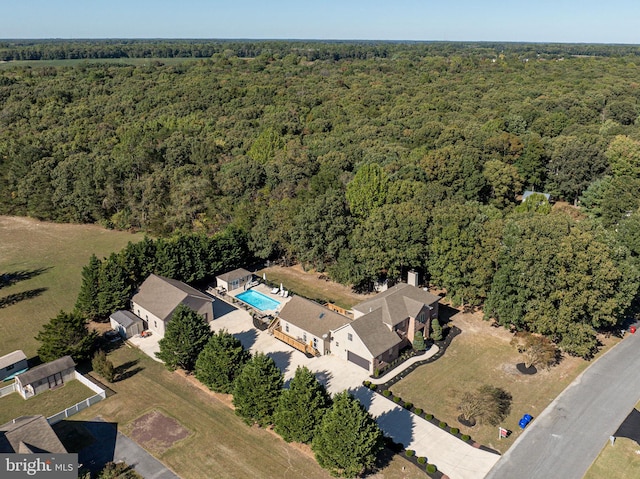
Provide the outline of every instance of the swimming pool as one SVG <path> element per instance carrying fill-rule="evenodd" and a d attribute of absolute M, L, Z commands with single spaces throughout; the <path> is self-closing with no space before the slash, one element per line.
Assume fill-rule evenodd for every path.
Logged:
<path fill-rule="evenodd" d="M 236 295 L 236 298 L 239 299 L 257 309 L 261 311 L 272 310 L 276 310 L 279 305 L 280 307 L 280 302 L 277 301 L 257 291 L 249 290 Z"/>

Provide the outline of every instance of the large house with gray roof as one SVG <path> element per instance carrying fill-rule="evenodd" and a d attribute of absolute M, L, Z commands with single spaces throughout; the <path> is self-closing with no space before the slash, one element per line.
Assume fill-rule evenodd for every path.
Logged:
<path fill-rule="evenodd" d="M 311 347 L 318 354 L 334 354 L 367 370 L 371 374 L 397 358 L 401 349 L 411 345 L 416 331 L 423 331 L 424 336 L 428 338 L 431 320 L 437 317 L 439 297 L 412 285 L 401 283 L 353 307 L 354 319 L 336 313 L 315 302 L 296 296 L 283 306 L 279 314 L 279 324 L 275 332 L 277 337 L 305 352 L 309 352 Z"/>
<path fill-rule="evenodd" d="M 34 416 L 22 416 L 0 426 L 0 453 L 21 454 L 56 453 L 67 453 L 66 449 L 44 416 L 40 415 Z"/>
<path fill-rule="evenodd" d="M 213 321 L 213 298 L 179 281 L 152 274 L 141 285 L 131 301 L 131 311 L 145 322 L 146 328 L 163 338 L 166 329 L 166 325 L 170 320 L 176 308 L 181 304 L 185 305 L 202 316 L 208 322 Z"/>

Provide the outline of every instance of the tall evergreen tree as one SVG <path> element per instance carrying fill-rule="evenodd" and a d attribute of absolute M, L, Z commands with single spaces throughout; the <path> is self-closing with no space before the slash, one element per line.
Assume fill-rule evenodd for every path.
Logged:
<path fill-rule="evenodd" d="M 346 391 L 333 396 L 333 404 L 323 417 L 312 443 L 312 448 L 319 464 L 333 475 L 343 477 L 354 477 L 373 465 L 383 446 L 383 435 L 375 421 L 361 403 Z"/>
<path fill-rule="evenodd" d="M 277 406 L 283 383 L 283 377 L 281 372 L 277 367 L 272 359 L 262 353 L 258 353 L 248 361 L 234 383 L 233 400 L 236 414 L 242 417 L 245 422 L 250 425 L 256 423 L 263 427 L 272 423 L 273 414 Z"/>
<path fill-rule="evenodd" d="M 97 297 L 98 313 L 96 318 L 106 320 L 110 314 L 117 310 L 125 308 L 130 300 L 131 285 L 128 279 L 126 271 L 118 254 L 112 253 L 107 260 L 102 263 L 99 282 L 99 291 Z"/>
<path fill-rule="evenodd" d="M 89 358 L 93 349 L 97 336 L 95 330 L 90 332 L 83 317 L 78 312 L 67 313 L 61 310 L 58 315 L 45 324 L 35 338 L 42 343 L 38 350 L 38 355 L 42 361 L 47 362 L 57 359 L 66 355 L 71 355 L 76 362 L 79 362 Z"/>
<path fill-rule="evenodd" d="M 230 393 L 233 391 L 233 383 L 244 366 L 251 359 L 251 354 L 245 350 L 240 341 L 225 330 L 221 330 L 211 336 L 208 342 L 198 356 L 195 366 L 195 372 L 197 379 L 215 392 Z"/>
<path fill-rule="evenodd" d="M 100 260 L 93 254 L 90 259 L 88 264 L 82 268 L 82 283 L 80 291 L 77 298 L 75 307 L 87 320 L 97 320 L 99 313 L 98 294 L 100 290 L 100 279 L 102 264 Z"/>
<path fill-rule="evenodd" d="M 192 371 L 199 355 L 211 337 L 211 332 L 208 324 L 202 316 L 181 303 L 175 310 L 166 327 L 165 335 L 159 342 L 160 351 L 155 355 L 163 361 L 168 369 L 173 370 L 177 368 L 181 368 L 188 371 Z"/>
<path fill-rule="evenodd" d="M 283 390 L 274 414 L 275 431 L 279 434 L 288 442 L 295 442 L 310 443 L 321 420 L 330 404 L 330 399 L 324 387 L 306 367 L 299 367 L 291 381 L 288 389 Z"/>

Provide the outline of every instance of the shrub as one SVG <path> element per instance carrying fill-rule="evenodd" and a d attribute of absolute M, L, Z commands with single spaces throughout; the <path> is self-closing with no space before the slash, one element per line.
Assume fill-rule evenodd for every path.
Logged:
<path fill-rule="evenodd" d="M 389 397 L 391 395 L 391 391 L 387 389 L 383 391 L 383 396 L 385 397 Z"/>
<path fill-rule="evenodd" d="M 405 402 L 404 404 L 404 408 L 409 409 L 411 409 L 413 407 L 413 403 L 409 402 Z"/>
<path fill-rule="evenodd" d="M 420 408 L 416 408 L 414 411 L 415 414 L 419 416 L 422 414 L 423 410 Z"/>
<path fill-rule="evenodd" d="M 437 473 L 437 467 L 433 464 L 428 464 L 426 467 L 427 472 L 431 474 L 434 474 L 436 471 Z"/>
<path fill-rule="evenodd" d="M 422 465 L 426 463 L 426 458 L 421 456 L 417 458 L 417 462 Z"/>
<path fill-rule="evenodd" d="M 401 399 L 400 397 L 395 396 L 393 399 L 394 402 L 396 403 L 400 403 Z"/>
<path fill-rule="evenodd" d="M 375 378 L 379 377 L 380 373 L 380 370 L 379 369 L 375 369 L 374 372 L 374 377 L 377 377 Z"/>
<path fill-rule="evenodd" d="M 440 421 L 439 423 L 439 427 L 443 429 L 445 429 L 447 427 L 447 423 L 443 421 Z"/>
<path fill-rule="evenodd" d="M 113 363 L 107 358 L 106 353 L 102 350 L 97 351 L 92 360 L 92 367 L 94 371 L 100 375 L 109 382 L 113 382 L 115 377 L 115 371 Z"/>
<path fill-rule="evenodd" d="M 458 434 L 459 430 L 457 427 L 451 427 L 450 430 L 451 433 L 454 434 Z"/>
<path fill-rule="evenodd" d="M 414 456 L 415 452 L 414 450 L 409 449 L 405 451 L 405 455 L 408 457 L 410 457 Z"/>
<path fill-rule="evenodd" d="M 463 434 L 461 437 L 461 439 L 465 441 L 469 441 L 470 440 L 470 436 L 466 434 Z"/>
<path fill-rule="evenodd" d="M 367 380 L 366 379 L 363 383 L 365 387 L 370 387 L 371 383 L 371 381 Z"/>
<path fill-rule="evenodd" d="M 375 391 L 377 388 L 377 384 L 370 383 L 369 388 L 373 391 Z"/>
<path fill-rule="evenodd" d="M 429 413 L 425 415 L 425 417 L 428 421 L 429 420 L 433 419 L 433 415 Z"/>

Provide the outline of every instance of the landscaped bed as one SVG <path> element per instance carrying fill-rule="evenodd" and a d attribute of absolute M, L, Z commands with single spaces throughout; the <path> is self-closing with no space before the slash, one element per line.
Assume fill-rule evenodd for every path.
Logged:
<path fill-rule="evenodd" d="M 510 343 L 512 335 L 504 329 L 491 327 L 489 322 L 483 321 L 480 313 L 453 316 L 453 324 L 461 328 L 462 333 L 453 340 L 443 357 L 432 363 L 420 367 L 391 387 L 393 393 L 452 426 L 459 427 L 460 433 L 469 435 L 477 442 L 501 452 L 506 451 L 519 435 L 518 421 L 525 412 L 535 417 L 590 363 L 581 359 L 567 356 L 559 364 L 548 371 L 543 370 L 534 375 L 523 375 L 516 369 L 516 364 L 522 361 L 522 357 Z M 503 388 L 513 396 L 511 414 L 500 424 L 513 432 L 508 438 L 498 440 L 498 427 L 486 425 L 477 425 L 472 428 L 466 427 L 456 420 L 460 413 L 457 409 L 462 393 L 474 390 L 483 383 Z"/>

